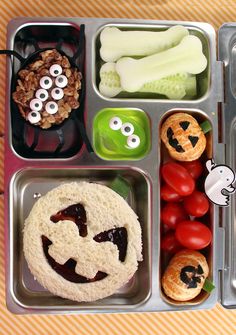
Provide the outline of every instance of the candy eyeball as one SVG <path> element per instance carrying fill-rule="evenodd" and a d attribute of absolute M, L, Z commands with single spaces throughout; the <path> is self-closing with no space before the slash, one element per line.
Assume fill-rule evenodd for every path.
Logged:
<path fill-rule="evenodd" d="M 129 148 L 133 149 L 137 148 L 140 144 L 140 140 L 139 136 L 138 136 L 134 134 L 129 136 L 128 136 L 127 140 L 127 144 Z"/>
<path fill-rule="evenodd" d="M 68 82 L 68 80 L 66 76 L 64 75 L 58 75 L 60 76 L 56 77 L 55 81 L 55 85 L 58 87 L 63 88 L 67 86 Z"/>
<path fill-rule="evenodd" d="M 63 90 L 61 88 L 55 87 L 57 88 L 52 89 L 51 94 L 52 98 L 56 100 L 59 100 L 63 98 L 64 94 Z"/>
<path fill-rule="evenodd" d="M 132 135 L 134 131 L 134 127 L 131 123 L 127 122 L 128 123 L 124 123 L 121 128 L 121 132 L 124 136 L 128 136 Z"/>
<path fill-rule="evenodd" d="M 29 122 L 32 124 L 36 124 L 37 123 L 41 120 L 41 116 L 39 112 L 37 111 L 31 111 L 28 115 L 27 117 Z"/>
<path fill-rule="evenodd" d="M 52 79 L 48 76 L 43 76 L 40 80 L 40 87 L 44 89 L 48 89 L 51 88 L 52 84 L 53 84 Z"/>
<path fill-rule="evenodd" d="M 47 112 L 47 113 L 52 114 L 53 114 L 57 113 L 58 109 L 58 107 L 57 103 L 53 101 L 50 101 L 46 103 L 45 108 Z"/>
<path fill-rule="evenodd" d="M 34 111 L 40 111 L 42 109 L 43 105 L 41 100 L 39 99 L 32 99 L 30 102 L 30 109 Z"/>
<path fill-rule="evenodd" d="M 46 89 L 41 89 L 37 90 L 35 95 L 37 99 L 40 99 L 42 101 L 46 101 L 48 98 L 48 93 Z"/>
<path fill-rule="evenodd" d="M 121 128 L 122 124 L 122 122 L 120 118 L 118 117 L 113 117 L 110 121 L 109 123 L 109 127 L 113 130 L 119 130 Z"/>
<path fill-rule="evenodd" d="M 62 74 L 62 67 L 60 65 L 56 64 L 55 64 L 51 66 L 49 70 L 50 74 L 54 77 L 56 77 Z"/>

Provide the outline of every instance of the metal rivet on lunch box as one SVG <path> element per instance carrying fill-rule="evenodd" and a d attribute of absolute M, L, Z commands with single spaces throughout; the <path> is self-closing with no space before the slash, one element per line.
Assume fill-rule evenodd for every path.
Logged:
<path fill-rule="evenodd" d="M 41 197 L 41 193 L 35 192 L 33 196 L 35 200 L 36 199 L 37 199 Z"/>

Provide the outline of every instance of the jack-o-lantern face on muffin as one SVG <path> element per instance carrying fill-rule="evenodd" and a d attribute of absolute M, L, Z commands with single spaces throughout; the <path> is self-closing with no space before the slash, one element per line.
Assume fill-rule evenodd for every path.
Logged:
<path fill-rule="evenodd" d="M 181 161 L 190 161 L 198 159 L 204 151 L 206 146 L 206 138 L 201 128 L 195 118 L 190 115 L 186 113 L 176 113 L 167 118 L 163 124 L 161 128 L 161 138 L 168 150 L 170 155 L 175 159 Z"/>
<path fill-rule="evenodd" d="M 76 301 L 93 301 L 111 295 L 131 278 L 137 269 L 138 263 L 142 258 L 141 229 L 136 215 L 123 198 L 106 186 L 92 183 L 82 182 L 62 185 L 52 190 L 38 200 L 32 209 L 25 223 L 24 236 L 24 252 L 29 268 L 36 279 L 53 294 Z"/>
<path fill-rule="evenodd" d="M 162 280 L 162 286 L 164 291 L 166 295 L 174 300 L 179 301 L 186 301 L 190 300 L 194 298 L 200 293 L 205 281 L 208 276 L 209 272 L 209 268 L 207 262 L 205 258 L 200 252 L 186 249 L 181 251 L 174 255 L 164 273 Z"/>

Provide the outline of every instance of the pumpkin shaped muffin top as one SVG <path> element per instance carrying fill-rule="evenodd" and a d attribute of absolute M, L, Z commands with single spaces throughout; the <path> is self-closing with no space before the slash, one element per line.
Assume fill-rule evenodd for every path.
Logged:
<path fill-rule="evenodd" d="M 165 271 L 165 272 L 162 278 L 162 286 L 164 291 L 166 295 L 174 300 L 179 301 L 188 301 L 196 297 L 200 293 L 205 281 L 208 276 L 209 272 L 209 268 L 207 262 L 205 258 L 200 252 L 186 249 L 181 251 L 174 255 Z"/>
<path fill-rule="evenodd" d="M 206 145 L 206 138 L 200 126 L 195 118 L 190 115 L 186 113 L 175 113 L 166 119 L 161 128 L 161 138 L 168 150 L 171 157 L 177 160 L 182 161 L 192 161 L 197 159 L 201 156 L 205 149 Z"/>
<path fill-rule="evenodd" d="M 25 258 L 32 273 L 41 285 L 56 295 L 76 301 L 93 301 L 111 295 L 131 278 L 137 270 L 138 262 L 142 260 L 142 252 L 141 229 L 136 215 L 124 199 L 110 188 L 100 184 L 84 182 L 74 183 L 64 184 L 50 191 L 36 202 L 25 222 L 23 244 Z"/>

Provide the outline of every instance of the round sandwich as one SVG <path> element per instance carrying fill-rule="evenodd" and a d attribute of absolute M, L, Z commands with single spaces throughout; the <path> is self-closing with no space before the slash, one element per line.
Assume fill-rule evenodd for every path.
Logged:
<path fill-rule="evenodd" d="M 39 199 L 35 204 L 25 222 L 23 241 L 24 254 L 30 270 L 39 283 L 55 295 L 77 301 L 94 301 L 111 295 L 131 278 L 138 268 L 138 261 L 142 261 L 142 250 L 141 227 L 136 215 L 124 199 L 111 189 L 103 185 L 85 182 L 76 183 L 72 182 L 55 188 Z"/>

